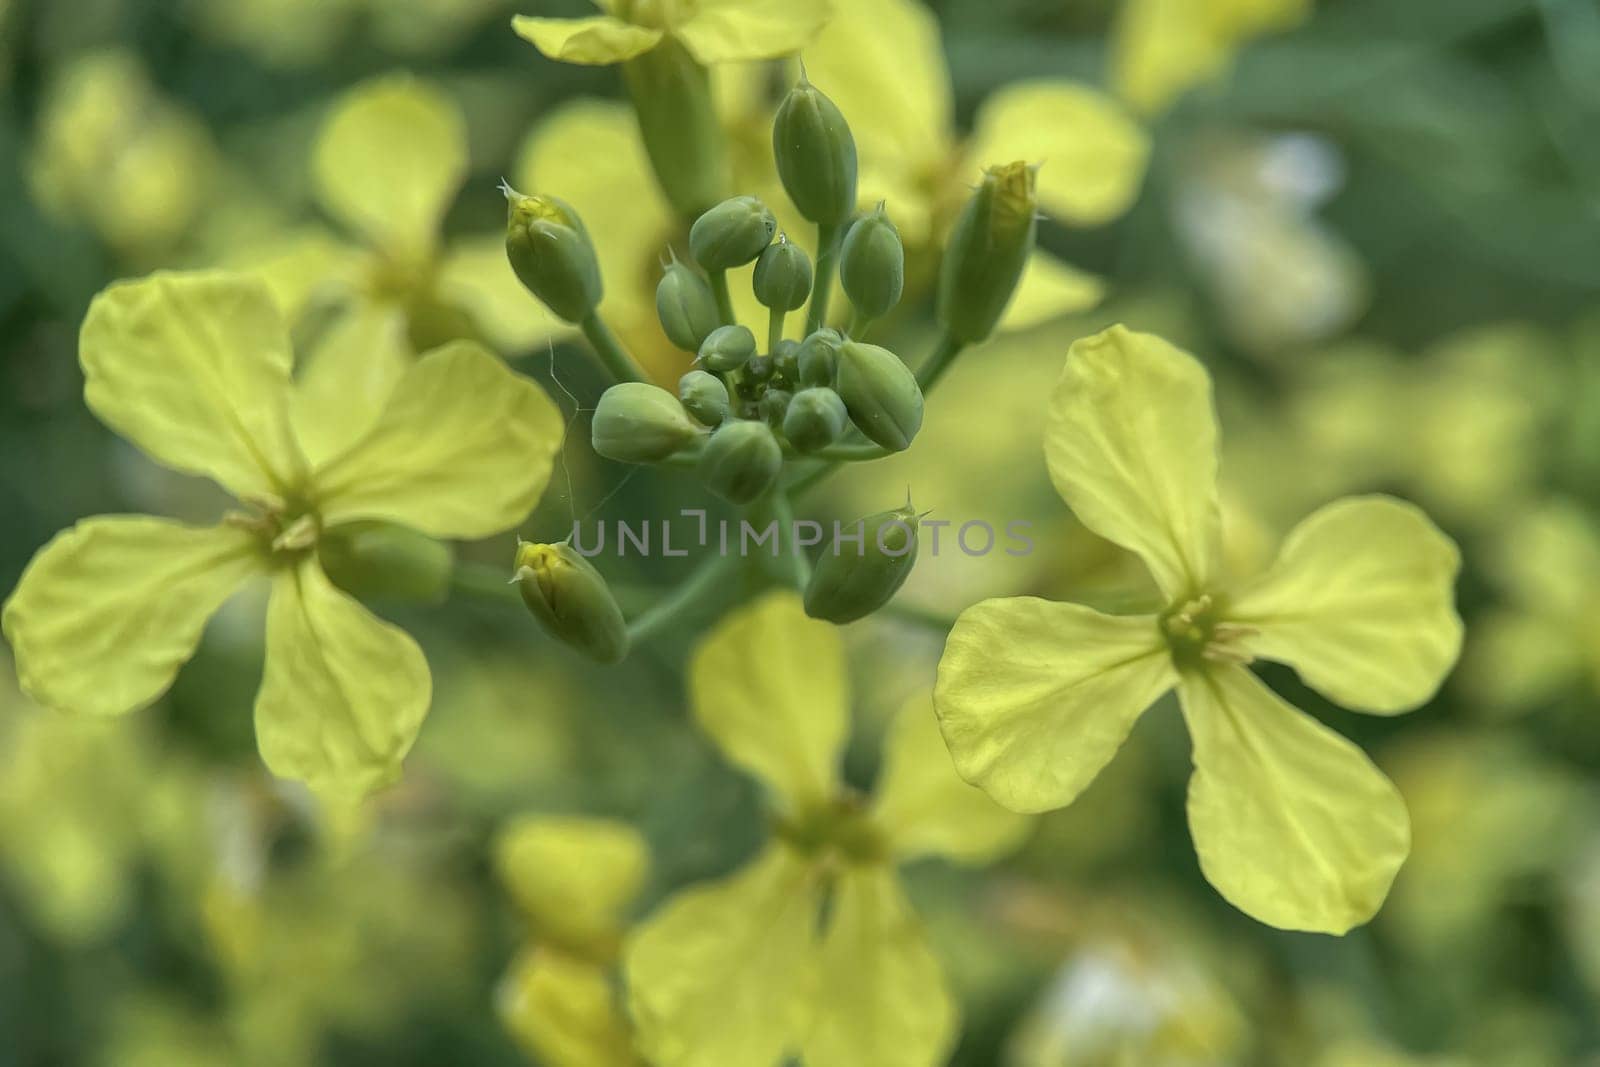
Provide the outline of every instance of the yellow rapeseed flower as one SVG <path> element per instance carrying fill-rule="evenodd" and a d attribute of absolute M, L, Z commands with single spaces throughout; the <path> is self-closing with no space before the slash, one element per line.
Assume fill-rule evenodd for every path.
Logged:
<path fill-rule="evenodd" d="M 1277 696 L 1244 666 L 1257 657 L 1290 663 L 1308 685 L 1340 704 L 1378 714 L 1397 714 L 1429 700 L 1458 656 L 1462 630 L 1452 602 L 1458 548 L 1415 506 L 1384 496 L 1350 497 L 1319 509 L 1292 531 L 1266 573 L 1240 584 L 1224 577 L 1217 492 L 1218 436 L 1208 374 L 1193 357 L 1154 337 L 1115 327 L 1073 345 L 1051 403 L 1044 452 L 1056 488 L 1086 527 L 1140 556 L 1154 578 L 1163 606 L 1150 614 L 1111 616 L 1077 605 L 1026 597 L 985 600 L 959 616 L 940 663 L 934 705 L 959 773 L 1013 811 L 1038 812 L 1069 805 L 1107 763 L 1149 704 L 1176 687 L 1194 745 L 1188 816 L 1204 875 L 1234 906 L 1275 927 L 1340 933 L 1375 914 L 1409 848 L 1409 820 L 1400 794 L 1359 749 Z"/>
<path fill-rule="evenodd" d="M 1253 38 L 1293 28 L 1310 14 L 1313 0 L 1123 0 L 1113 41 L 1112 78 L 1119 94 L 1142 113 L 1153 114 L 1167 109 L 1184 91 L 1225 74 L 1237 52 Z"/>
<path fill-rule="evenodd" d="M 110 286 L 92 302 L 79 339 L 87 404 L 98 416 L 160 463 L 186 473 L 208 475 L 252 509 L 206 528 L 141 515 L 90 518 L 59 534 L 35 556 L 3 610 L 3 624 L 24 690 L 46 706 L 94 715 L 117 715 L 156 701 L 193 653 L 208 618 L 250 577 L 273 577 L 266 629 L 266 667 L 254 711 L 259 748 L 269 769 L 332 796 L 355 797 L 392 779 L 416 735 L 430 700 L 430 673 L 416 642 L 333 586 L 319 561 L 318 542 L 326 531 L 361 520 L 395 523 L 437 538 L 481 538 L 505 530 L 527 516 L 547 481 L 564 430 L 559 411 L 538 387 L 471 342 L 457 342 L 422 356 L 395 385 L 381 414 L 360 439 L 334 453 L 306 446 L 296 407 L 288 331 L 263 284 L 231 273 L 162 273 Z"/>
<path fill-rule="evenodd" d="M 695 719 L 731 761 L 763 782 L 775 805 L 776 836 L 752 862 L 722 881 L 681 891 L 635 931 L 624 949 L 625 972 L 641 1051 L 657 1067 L 769 1067 L 796 1055 L 810 1067 L 929 1067 L 944 1060 L 956 1036 L 957 1006 L 904 892 L 896 867 L 913 858 L 932 854 L 971 863 L 997 856 L 1017 843 L 1028 822 L 1000 809 L 957 777 L 940 743 L 925 694 L 900 711 L 887 738 L 884 770 L 871 800 L 852 794 L 839 780 L 838 765 L 848 730 L 849 703 L 841 638 L 835 627 L 806 617 L 798 596 L 786 592 L 770 595 L 726 618 L 695 652 L 690 678 Z"/>
<path fill-rule="evenodd" d="M 515 17 L 513 29 L 551 59 L 584 65 L 609 65 L 631 59 L 653 49 L 669 38 L 683 46 L 698 63 L 705 65 L 772 58 L 795 51 L 811 39 L 831 14 L 828 0 L 594 0 L 602 14 L 580 18 Z"/>

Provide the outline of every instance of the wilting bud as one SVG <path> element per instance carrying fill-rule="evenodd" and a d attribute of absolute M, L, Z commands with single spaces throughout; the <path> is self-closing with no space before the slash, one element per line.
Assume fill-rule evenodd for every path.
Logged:
<path fill-rule="evenodd" d="M 604 578 L 592 564 L 568 544 L 538 544 L 523 542 L 518 547 L 515 559 L 515 580 L 524 602 L 548 633 L 594 660 L 607 664 L 619 663 L 627 654 L 629 642 L 626 622 Z"/>
<path fill-rule="evenodd" d="M 798 365 L 799 343 L 788 338 L 779 341 L 771 353 L 773 364 L 772 380 L 781 387 L 792 391 L 799 383 Z"/>
<path fill-rule="evenodd" d="M 862 217 L 852 225 L 843 242 L 839 264 L 841 284 L 856 311 L 867 319 L 879 318 L 899 303 L 904 289 L 905 263 L 904 248 L 898 231 L 880 203 L 874 212 Z"/>
<path fill-rule="evenodd" d="M 920 428 L 923 416 L 923 397 L 914 375 L 895 353 L 876 345 L 847 341 L 838 348 L 837 391 L 845 404 L 851 420 L 868 439 L 886 449 L 897 451 L 907 448 Z"/>
<path fill-rule="evenodd" d="M 837 370 L 838 349 L 844 342 L 843 336 L 836 330 L 824 327 L 813 333 L 802 342 L 797 356 L 801 383 L 807 386 L 830 387 L 834 384 Z"/>
<path fill-rule="evenodd" d="M 777 227 L 775 216 L 758 197 L 745 195 L 725 200 L 700 216 L 690 229 L 690 248 L 695 261 L 707 271 L 723 271 L 755 261 L 769 245 Z"/>
<path fill-rule="evenodd" d="M 750 420 L 729 420 L 713 433 L 702 454 L 698 469 L 704 484 L 712 491 L 734 504 L 746 504 L 760 496 L 776 482 L 782 466 L 782 450 L 772 431 L 765 422 Z"/>
<path fill-rule="evenodd" d="M 762 419 L 775 429 L 781 428 L 784 422 L 785 416 L 792 399 L 792 393 L 781 388 L 769 388 L 761 395 L 758 405 L 758 411 Z"/>
<path fill-rule="evenodd" d="M 659 462 L 671 456 L 703 432 L 690 418 L 677 398 L 662 388 L 642 382 L 626 382 L 611 386 L 602 396 L 593 415 L 592 442 L 595 453 L 620 462 L 639 464 Z"/>
<path fill-rule="evenodd" d="M 776 114 L 773 129 L 773 148 L 777 168 L 787 194 L 803 216 L 816 224 L 841 225 L 855 211 L 857 191 L 857 157 L 855 141 L 842 114 L 833 102 L 803 78 L 785 97 Z"/>
<path fill-rule="evenodd" d="M 1037 205 L 1035 168 L 1021 161 L 988 169 L 980 186 L 966 204 L 948 240 L 944 254 L 938 290 L 939 320 L 954 339 L 970 344 L 986 340 L 994 330 L 1012 296 L 1035 244 Z"/>
<path fill-rule="evenodd" d="M 697 352 L 704 341 L 719 326 L 720 318 L 715 299 L 707 282 L 697 273 L 683 264 L 673 261 L 666 268 L 656 290 L 656 305 L 659 320 L 668 339 L 675 347 L 688 352 Z"/>
<path fill-rule="evenodd" d="M 885 605 L 901 587 L 914 566 L 918 548 L 918 517 L 909 502 L 904 507 L 866 517 L 848 537 L 838 536 L 822 552 L 804 594 L 804 607 L 809 616 L 841 624 L 864 618 Z M 861 532 L 861 542 L 854 541 L 854 533 Z"/>
<path fill-rule="evenodd" d="M 832 389 L 824 387 L 806 388 L 794 395 L 788 406 L 782 425 L 783 436 L 799 451 L 806 453 L 817 451 L 831 444 L 841 436 L 849 418 L 843 401 Z"/>
<path fill-rule="evenodd" d="M 435 603 L 446 599 L 453 568 L 453 555 L 449 546 L 408 527 L 379 521 L 358 521 L 334 526 L 323 533 L 318 542 L 318 557 L 329 578 L 344 591 L 359 598 L 394 599 Z"/>
<path fill-rule="evenodd" d="M 719 424 L 727 417 L 729 410 L 729 393 L 724 383 L 714 375 L 700 370 L 691 370 L 681 377 L 679 383 L 679 399 L 684 409 L 703 425 L 714 427 Z"/>
<path fill-rule="evenodd" d="M 670 34 L 649 50 L 623 64 L 623 72 L 647 154 L 662 190 L 681 219 L 692 219 L 726 195 L 728 171 L 725 133 L 713 100 L 708 72 Z"/>
<path fill-rule="evenodd" d="M 699 362 L 712 372 L 725 373 L 742 367 L 755 355 L 757 343 L 752 331 L 743 325 L 733 324 L 719 327 L 712 331 L 699 348 Z"/>
<path fill-rule="evenodd" d="M 522 284 L 560 318 L 570 323 L 581 323 L 598 307 L 604 292 L 600 270 L 590 238 L 577 213 L 564 202 L 549 196 L 525 196 L 503 185 L 508 204 L 506 248 L 509 261 Z"/>
<path fill-rule="evenodd" d="M 794 311 L 803 306 L 811 292 L 813 277 L 812 265 L 805 251 L 780 234 L 776 242 L 771 244 L 761 253 L 753 273 L 753 289 L 758 300 L 764 307 L 783 312 Z"/>

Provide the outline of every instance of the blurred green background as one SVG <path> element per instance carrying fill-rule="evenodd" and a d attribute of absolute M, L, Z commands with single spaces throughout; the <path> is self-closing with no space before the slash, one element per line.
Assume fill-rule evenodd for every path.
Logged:
<path fill-rule="evenodd" d="M 1399 720 L 1358 717 L 1331 707 L 1279 670 L 1268 681 L 1369 750 L 1407 796 L 1416 847 L 1380 917 L 1343 940 L 1273 931 L 1231 910 L 1201 879 L 1183 817 L 1189 751 L 1174 709 L 1157 708 L 1082 801 L 1040 820 L 1026 848 L 988 871 L 914 868 L 911 889 L 965 1006 L 960 1065 L 1600 1065 L 1600 447 L 1600 7 L 1587 0 L 1329 0 L 1315 4 L 1139 0 L 1182 34 L 1259 17 L 1262 30 L 1219 35 L 1217 71 L 1159 106 L 1128 91 L 1131 13 L 1115 0 L 947 0 L 934 4 L 962 128 L 993 91 L 1022 78 L 1065 77 L 1122 95 L 1152 141 L 1148 170 L 1133 208 L 1105 226 L 1043 225 L 1040 244 L 1105 284 L 1100 304 L 1010 333 L 962 357 L 911 454 L 843 477 L 808 510 L 849 518 L 898 504 L 906 486 L 947 519 L 1034 520 L 1042 551 L 1023 561 L 946 557 L 920 565 L 904 598 L 936 618 L 985 596 L 1027 592 L 1108 601 L 1127 571 L 1069 519 L 1049 488 L 1038 447 L 1043 395 L 1071 340 L 1114 320 L 1163 333 L 1201 356 L 1218 380 L 1227 521 L 1264 554 L 1295 519 L 1334 494 L 1383 489 L 1417 500 L 1463 545 L 1467 655 L 1436 701 Z M 666 636 L 610 671 L 581 662 L 545 640 L 514 601 L 460 595 L 439 606 L 379 605 L 422 641 L 437 679 L 435 703 L 401 783 L 378 798 L 356 840 L 328 848 L 306 796 L 270 779 L 257 759 L 249 711 L 260 668 L 258 606 L 224 611 L 167 699 L 118 723 L 82 723 L 31 707 L 0 671 L 0 1066 L 530 1063 L 495 1017 L 495 986 L 526 934 L 488 860 L 495 828 L 527 811 L 611 815 L 642 829 L 654 859 L 639 915 L 676 887 L 734 869 L 763 834 L 758 791 L 690 727 L 682 693 L 690 632 Z M 58 529 L 99 512 L 216 515 L 210 490 L 157 468 L 97 423 L 83 404 L 74 336 L 90 297 L 111 280 L 163 267 L 242 265 L 286 235 L 325 229 L 310 175 L 320 125 L 346 92 L 372 78 L 408 70 L 460 106 L 470 142 L 470 171 L 445 223 L 447 239 L 493 236 L 504 223 L 498 179 L 527 170 L 525 142 L 577 101 L 621 96 L 615 70 L 549 63 L 512 33 L 504 0 L 0 0 L 0 589 Z M 885 716 L 930 682 L 941 634 L 918 622 L 877 619 L 850 627 L 859 715 L 847 775 L 869 781 Z M 635 477 L 588 454 L 580 412 L 567 453 L 574 491 L 558 476 L 527 535 L 558 539 L 573 517 L 640 519 L 702 502 L 686 480 Z M 499 347 L 568 406 L 591 406 L 602 382 L 576 345 Z M 609 572 L 635 603 L 680 574 L 669 560 L 625 561 Z M 468 565 L 504 568 L 510 539 L 460 550 Z M 925 302 L 892 325 L 911 350 L 928 335 Z M 615 160 L 562 158 L 579 175 Z"/>

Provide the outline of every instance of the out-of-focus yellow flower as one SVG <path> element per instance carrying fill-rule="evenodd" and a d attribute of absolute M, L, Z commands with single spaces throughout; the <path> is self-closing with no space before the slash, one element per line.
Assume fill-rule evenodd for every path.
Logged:
<path fill-rule="evenodd" d="M 325 794 L 354 798 L 394 777 L 429 705 L 431 679 L 421 651 L 406 633 L 374 616 L 329 581 L 317 554 L 322 535 L 352 521 L 388 521 L 437 538 L 480 538 L 502 531 L 527 516 L 547 481 L 565 427 L 558 410 L 536 385 L 511 373 L 492 354 L 463 341 L 419 359 L 394 387 L 383 413 L 361 439 L 337 454 L 315 451 L 298 432 L 288 333 L 264 285 L 245 276 L 161 273 L 112 286 L 95 298 L 83 326 L 80 350 L 87 402 L 100 418 L 167 467 L 212 477 L 254 512 L 202 528 L 139 515 L 84 520 L 39 551 L 4 607 L 3 622 L 25 690 L 51 708 L 111 716 L 153 703 L 193 653 L 208 618 L 249 578 L 273 577 L 266 633 L 267 663 L 255 710 L 258 743 L 268 768 Z"/>
<path fill-rule="evenodd" d="M 552 1067 L 624 1067 L 641 1062 L 633 1051 L 632 1031 L 613 990 L 613 972 L 625 927 L 625 913 L 648 877 L 648 845 L 631 826 L 603 818 L 523 816 L 502 829 L 494 846 L 497 872 L 530 926 L 530 938 L 500 985 L 498 1004 L 501 1020 L 532 1056 Z"/>
<path fill-rule="evenodd" d="M 659 46 L 668 37 L 684 46 L 697 62 L 705 65 L 766 59 L 796 51 L 812 38 L 831 14 L 828 0 L 595 0 L 601 14 L 580 18 L 515 17 L 512 24 L 517 33 L 550 58 L 571 63 L 608 65 L 631 59 Z"/>
<path fill-rule="evenodd" d="M 41 106 L 29 169 L 31 191 L 42 206 L 62 219 L 85 221 L 122 255 L 147 265 L 167 254 L 205 212 L 215 186 L 219 162 L 210 135 L 199 118 L 158 92 L 134 53 L 108 49 L 74 58 L 53 77 Z"/>
<path fill-rule="evenodd" d="M 918 0 L 853 0 L 844 6 L 804 54 L 808 77 L 838 105 L 852 126 L 860 158 L 859 195 L 864 206 L 884 200 L 908 247 L 908 288 L 930 280 L 937 266 L 937 251 L 983 167 L 1020 160 L 1043 164 L 1037 175 L 1037 196 L 1044 210 L 1067 225 L 1097 226 L 1123 215 L 1138 194 L 1148 153 L 1148 137 L 1115 101 L 1079 83 L 1056 78 L 1009 83 L 991 95 L 980 109 L 970 138 L 957 135 L 950 80 L 936 17 Z M 1104 291 L 1100 281 L 1043 252 L 1036 252 L 1006 313 L 1002 328 L 1018 329 L 1097 304 Z"/>
<path fill-rule="evenodd" d="M 1254 38 L 1292 28 L 1309 16 L 1313 0 L 1123 0 L 1113 43 L 1113 82 L 1118 93 L 1143 114 L 1162 112 L 1189 88 L 1214 80 L 1226 72 L 1238 51 Z"/>
<path fill-rule="evenodd" d="M 1380 715 L 1406 711 L 1430 699 L 1459 654 L 1462 627 L 1452 602 L 1459 561 L 1457 547 L 1414 506 L 1386 497 L 1348 498 L 1319 509 L 1288 535 L 1273 566 L 1252 581 L 1223 584 L 1216 481 L 1218 437 L 1208 374 L 1194 358 L 1155 337 L 1115 328 L 1073 345 L 1051 403 L 1044 452 L 1056 488 L 1086 527 L 1142 557 L 1156 582 L 1162 606 L 1147 615 L 1106 615 L 1079 605 L 1024 598 L 987 600 L 964 612 L 949 635 L 934 697 L 945 739 L 962 775 L 1014 811 L 1044 811 L 1071 803 L 1110 759 L 1147 706 L 1176 687 L 1195 750 L 1188 813 L 1203 873 L 1228 901 L 1259 920 L 1279 927 L 1341 933 L 1375 914 L 1409 848 L 1409 822 L 1399 793 L 1360 750 L 1276 695 L 1244 666 L 1259 657 L 1291 664 L 1306 683 L 1341 704 Z"/>
<path fill-rule="evenodd" d="M 903 890 L 896 867 L 917 856 L 938 855 L 967 863 L 992 858 L 1016 845 L 1028 822 L 998 808 L 956 776 L 940 743 L 926 696 L 908 702 L 890 728 L 881 780 L 870 802 L 851 794 L 839 781 L 838 764 L 848 729 L 849 707 L 842 642 L 835 627 L 806 617 L 798 596 L 776 592 L 729 616 L 697 650 L 690 670 L 695 719 L 729 759 L 765 784 L 775 805 L 776 837 L 750 864 L 722 881 L 680 891 L 629 937 L 624 959 L 633 1015 L 644 1055 L 662 1067 L 777 1064 L 790 1055 L 816 1065 L 928 1066 L 942 1061 L 957 1034 L 957 1007 Z M 824 899 L 832 900 L 826 923 L 819 929 Z"/>

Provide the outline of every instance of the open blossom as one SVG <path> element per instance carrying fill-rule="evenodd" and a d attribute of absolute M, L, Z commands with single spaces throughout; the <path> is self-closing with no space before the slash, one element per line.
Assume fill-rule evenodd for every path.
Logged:
<path fill-rule="evenodd" d="M 1115 617 L 1078 605 L 1024 597 L 987 600 L 964 612 L 952 630 L 939 669 L 934 705 L 959 773 L 1009 809 L 1034 813 L 1071 804 L 1115 753 L 1145 708 L 1176 688 L 1194 746 L 1188 815 L 1202 871 L 1229 901 L 1259 920 L 1279 927 L 1339 933 L 1372 917 L 1409 850 L 1409 820 L 1400 794 L 1360 750 L 1272 692 L 1247 666 L 1257 657 L 1288 663 L 1310 687 L 1337 703 L 1377 715 L 1407 711 L 1430 699 L 1457 658 L 1463 632 L 1452 601 L 1460 554 L 1454 544 L 1415 506 L 1384 496 L 1349 497 L 1317 510 L 1288 535 L 1273 566 L 1253 579 L 1234 583 L 1223 574 L 1217 487 L 1218 437 L 1207 372 L 1194 358 L 1155 337 L 1117 327 L 1073 345 L 1051 404 L 1044 451 L 1055 486 L 1086 527 L 1142 557 L 1164 601 L 1160 611 Z"/>
<path fill-rule="evenodd" d="M 327 534 L 356 523 L 389 522 L 435 538 L 481 539 L 523 520 L 541 495 L 561 440 L 564 420 L 544 392 L 472 342 L 456 342 L 422 356 L 395 384 L 381 413 L 360 439 L 332 454 L 302 445 L 288 332 L 263 284 L 226 272 L 164 273 L 113 285 L 94 299 L 79 345 L 88 406 L 105 422 L 167 467 L 211 477 L 252 509 L 205 528 L 141 515 L 90 518 L 59 534 L 34 557 L 4 609 L 3 624 L 24 690 L 47 707 L 108 716 L 146 706 L 161 696 L 195 650 L 206 622 L 237 589 L 254 577 L 271 577 L 264 674 L 254 711 L 261 757 L 275 774 L 303 780 L 319 793 L 355 797 L 389 781 L 412 743 L 430 702 L 431 678 L 420 648 L 405 632 L 375 616 L 330 581 L 318 553 Z"/>
<path fill-rule="evenodd" d="M 774 58 L 797 50 L 815 35 L 831 14 L 831 5 L 823 0 L 595 0 L 602 14 L 579 18 L 516 17 L 512 24 L 517 33 L 551 59 L 586 65 L 607 65 L 624 61 L 654 49 L 669 37 L 684 46 L 697 62 L 705 65 Z"/>

